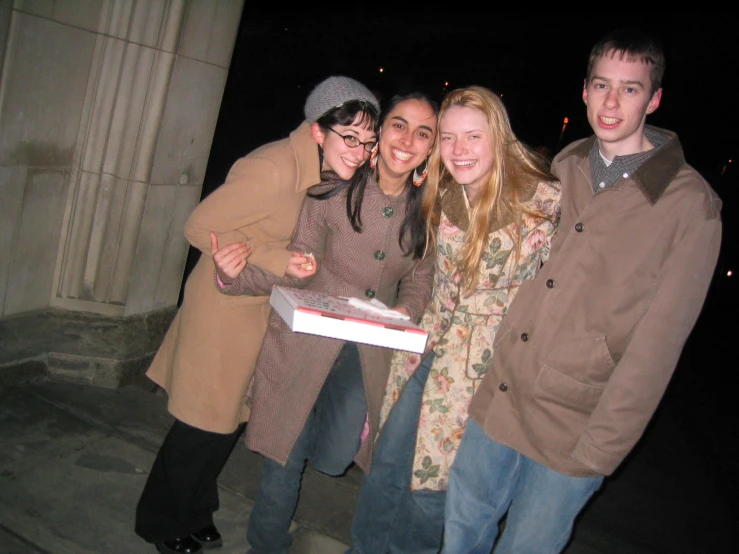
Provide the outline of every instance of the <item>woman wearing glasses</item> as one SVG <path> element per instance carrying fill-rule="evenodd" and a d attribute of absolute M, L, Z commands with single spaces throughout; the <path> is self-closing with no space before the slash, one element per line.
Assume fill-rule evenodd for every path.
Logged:
<path fill-rule="evenodd" d="M 305 106 L 305 119 L 287 138 L 262 146 L 235 162 L 224 183 L 198 205 L 185 224 L 185 234 L 189 242 L 203 253 L 187 280 L 183 303 L 146 375 L 168 392 L 168 410 L 176 419 L 160 449 L 136 509 L 136 532 L 161 552 L 192 553 L 223 543 L 212 516 L 218 508 L 217 478 L 249 416 L 245 396 L 266 328 L 270 308 L 268 295 L 231 298 L 220 294 L 214 286 L 214 265 L 211 255 L 209 233 L 213 231 L 222 245 L 245 241 L 251 246 L 250 264 L 283 276 L 291 256 L 284 248 L 289 243 L 307 188 L 321 182 L 321 171 L 332 171 L 342 179 L 349 179 L 370 155 L 365 151 L 376 139 L 379 102 L 363 84 L 341 75 L 323 80 L 308 96 Z"/>
<path fill-rule="evenodd" d="M 316 262 L 309 272 L 298 266 L 309 260 L 296 254 L 289 274 L 299 278 L 314 273 L 309 279 L 278 279 L 250 263 L 242 271 L 248 251 L 235 244 L 214 252 L 225 294 L 267 294 L 273 284 L 301 287 L 347 297 L 374 298 L 417 321 L 430 299 L 434 256 L 426 254 L 426 225 L 420 210 L 427 160 L 435 140 L 438 106 L 423 94 L 393 97 L 381 118 L 378 146 L 372 150 L 369 163 L 358 170 L 349 184 L 326 173 L 323 185 L 310 190 L 304 203 L 289 251 L 313 253 Z M 381 409 L 392 349 L 292 332 L 277 313 L 273 311 L 255 372 L 250 399 L 252 411 L 246 435 L 247 446 L 265 456 L 258 494 L 248 526 L 247 538 L 253 554 L 286 554 L 291 541 L 289 527 L 297 502 L 302 474 L 308 460 L 316 470 L 335 476 L 343 474 L 353 461 L 368 472 Z"/>

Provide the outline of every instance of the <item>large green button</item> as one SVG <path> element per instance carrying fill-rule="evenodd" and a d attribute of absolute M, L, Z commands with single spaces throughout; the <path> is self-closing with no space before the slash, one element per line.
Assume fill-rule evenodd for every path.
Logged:
<path fill-rule="evenodd" d="M 365 292 L 366 297 L 370 298 L 370 299 L 375 297 L 376 293 L 375 290 L 371 289 L 367 289 Z"/>
<path fill-rule="evenodd" d="M 374 258 L 379 261 L 380 261 L 384 260 L 386 255 L 384 255 L 386 254 L 382 251 L 379 250 L 374 253 Z"/>
<path fill-rule="evenodd" d="M 394 215 L 394 211 L 392 207 L 386 207 L 382 209 L 382 213 L 384 217 L 388 218 L 393 216 Z"/>

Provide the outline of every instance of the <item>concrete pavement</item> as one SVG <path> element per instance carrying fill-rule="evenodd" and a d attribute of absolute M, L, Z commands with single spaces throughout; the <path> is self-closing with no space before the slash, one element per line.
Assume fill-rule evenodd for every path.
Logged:
<path fill-rule="evenodd" d="M 154 547 L 142 541 L 132 530 L 135 506 L 158 448 L 172 420 L 166 409 L 166 398 L 150 386 L 131 385 L 116 390 L 42 377 L 5 386 L 0 393 L 0 554 L 155 553 Z M 642 442 L 619 471 L 603 487 L 579 519 L 568 554 L 726 553 L 735 550 L 737 522 L 710 484 L 702 464 L 676 424 L 667 406 L 659 411 Z M 362 473 L 353 466 L 344 478 L 330 478 L 308 469 L 292 530 L 295 540 L 291 554 L 342 554 L 347 547 L 353 508 Z M 239 441 L 220 478 L 221 508 L 216 514 L 216 522 L 226 543 L 213 554 L 246 553 L 245 525 L 257 490 L 260 459 Z"/>

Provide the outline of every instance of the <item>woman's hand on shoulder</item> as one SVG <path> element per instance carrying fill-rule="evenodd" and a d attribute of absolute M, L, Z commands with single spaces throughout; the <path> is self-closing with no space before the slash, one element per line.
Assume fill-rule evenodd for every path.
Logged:
<path fill-rule="evenodd" d="M 218 238 L 214 232 L 210 232 L 211 250 L 217 273 L 221 282 L 226 285 L 230 284 L 241 272 L 247 266 L 247 260 L 251 253 L 251 248 L 248 244 L 241 242 L 232 243 L 222 248 L 218 248 Z"/>

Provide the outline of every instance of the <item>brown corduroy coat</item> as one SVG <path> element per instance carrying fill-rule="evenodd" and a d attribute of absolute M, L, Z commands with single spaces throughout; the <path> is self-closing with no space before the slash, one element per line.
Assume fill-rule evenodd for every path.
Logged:
<path fill-rule="evenodd" d="M 307 188 L 320 182 L 318 147 L 311 134 L 310 124 L 304 122 L 286 138 L 260 147 L 237 161 L 230 170 L 224 183 L 198 205 L 186 222 L 185 234 L 189 242 L 203 253 L 187 280 L 183 302 L 146 375 L 168 392 L 168 410 L 179 420 L 203 430 L 228 434 L 249 417 L 245 396 L 266 328 L 270 308 L 268 296 L 248 296 L 232 297 L 221 294 L 214 285 L 214 264 L 211 257 L 209 231 L 216 232 L 221 247 L 234 242 L 248 241 L 252 248 L 249 263 L 280 275 L 284 274 L 290 255 L 285 249 L 291 237 Z"/>
<path fill-rule="evenodd" d="M 297 286 L 347 297 L 366 298 L 369 290 L 374 291 L 374 297 L 390 307 L 406 306 L 413 322 L 417 321 L 430 300 L 434 267 L 434 252 L 429 252 L 421 262 L 403 254 L 398 242 L 408 191 L 397 197 L 385 195 L 375 181 L 367 184 L 361 214 L 363 232 L 354 232 L 347 217 L 345 191 L 327 200 L 306 199 L 289 250 L 313 253 L 318 263 L 317 274 L 300 282 L 290 279 L 278 279 L 249 265 L 224 291 L 228 294 L 240 294 L 251 291 L 264 294 L 275 284 Z M 277 313 L 270 314 L 268 329 L 256 368 L 251 396 L 252 414 L 247 428 L 246 441 L 248 447 L 280 463 L 285 463 L 319 394 L 344 341 L 309 334 L 292 332 Z M 392 349 L 358 344 L 370 424 L 369 437 L 375 437 L 379 426 L 380 409 L 389 372 Z M 364 440 L 354 461 L 365 471 L 369 471 L 373 447 L 373 440 Z"/>

